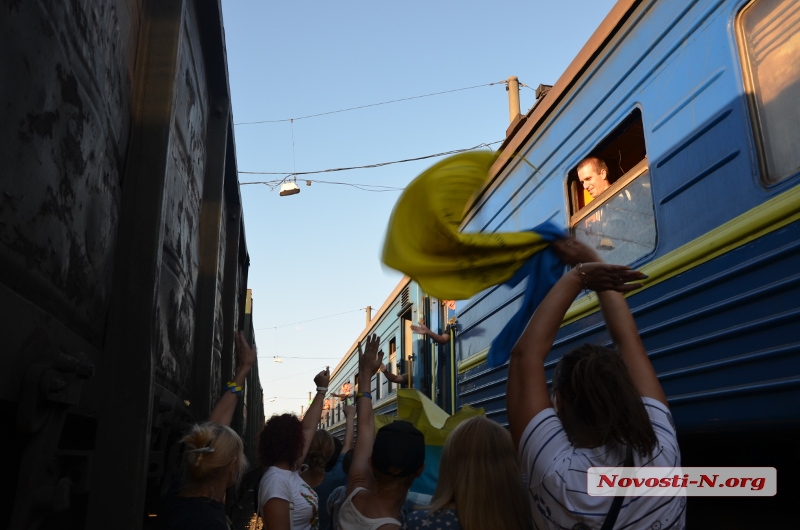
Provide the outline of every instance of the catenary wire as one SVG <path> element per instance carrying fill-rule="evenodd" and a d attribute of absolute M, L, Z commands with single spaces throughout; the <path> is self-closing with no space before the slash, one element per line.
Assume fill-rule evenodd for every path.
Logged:
<path fill-rule="evenodd" d="M 250 125 L 270 123 L 290 122 L 299 120 L 356 110 L 383 105 L 395 103 L 417 99 L 467 90 L 500 84 L 504 84 L 508 82 L 505 80 L 502 81 L 450 90 L 399 99 L 342 109 L 298 117 L 273 120 L 267 120 L 235 123 L 234 126 L 245 125 Z"/>
<path fill-rule="evenodd" d="M 484 147 L 491 148 L 492 145 L 502 143 L 502 140 L 493 142 L 480 144 L 469 148 L 459 149 L 424 156 L 360 166 L 336 168 L 304 172 L 265 172 L 239 171 L 238 174 L 259 175 L 286 175 L 282 179 L 266 181 L 240 182 L 240 185 L 253 185 L 257 184 L 266 185 L 272 188 L 276 187 L 292 177 L 315 174 L 363 169 L 376 168 L 389 165 L 422 160 L 465 152 Z M 311 180 L 305 179 L 309 182 L 325 184 L 344 185 L 350 186 L 367 191 L 379 192 L 392 191 L 400 191 L 405 188 L 385 186 L 370 184 L 361 184 L 341 182 Z M 364 189 L 366 188 L 384 188 L 382 189 Z"/>
<path fill-rule="evenodd" d="M 286 327 L 299 324 L 310 322 L 342 315 L 360 311 L 366 310 L 366 307 L 358 308 L 359 309 L 324 316 L 307 320 L 285 324 L 277 326 L 268 327 L 260 328 L 255 328 L 255 331 L 277 329 L 277 328 Z"/>

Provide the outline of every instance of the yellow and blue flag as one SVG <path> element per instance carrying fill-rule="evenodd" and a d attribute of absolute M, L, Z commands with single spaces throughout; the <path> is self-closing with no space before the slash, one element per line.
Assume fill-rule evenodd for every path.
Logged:
<path fill-rule="evenodd" d="M 375 415 L 375 431 L 396 420 L 403 420 L 412 423 L 423 435 L 425 439 L 425 468 L 422 475 L 415 480 L 411 487 L 412 492 L 427 495 L 433 495 L 438 479 L 438 473 L 442 450 L 447 437 L 461 422 L 478 415 L 484 415 L 484 408 L 476 409 L 465 405 L 455 414 L 450 416 L 422 393 L 414 389 L 397 389 L 397 416 L 381 415 Z"/>
<path fill-rule="evenodd" d="M 454 155 L 439 162 L 414 179 L 404 191 L 393 210 L 384 244 L 382 259 L 386 265 L 404 273 L 418 283 L 424 292 L 440 299 L 465 300 L 492 286 L 504 283 L 514 286 L 524 279 L 527 283 L 522 307 L 493 342 L 488 357 L 489 365 L 498 366 L 508 360 L 511 348 L 519 337 L 536 307 L 562 274 L 563 265 L 548 247 L 549 243 L 564 236 L 564 230 L 549 222 L 544 223 L 531 230 L 519 232 L 464 233 L 459 230 L 468 207 L 487 180 L 497 154 L 486 151 L 474 151 Z"/>

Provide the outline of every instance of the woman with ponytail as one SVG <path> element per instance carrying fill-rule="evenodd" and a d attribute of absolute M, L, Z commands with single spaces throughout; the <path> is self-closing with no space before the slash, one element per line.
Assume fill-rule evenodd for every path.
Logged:
<path fill-rule="evenodd" d="M 194 425 L 181 440 L 184 448 L 183 480 L 177 489 L 165 497 L 158 515 L 158 526 L 165 530 L 226 530 L 231 527 L 225 510 L 226 494 L 229 488 L 239 484 L 248 466 L 243 449 L 243 442 L 237 433 L 229 427 L 246 379 L 256 361 L 256 348 L 251 348 L 240 331 L 236 333 L 236 372 L 234 380 L 228 384 L 207 421 Z"/>
<path fill-rule="evenodd" d="M 680 467 L 680 455 L 674 427 L 665 395 L 646 352 L 623 294 L 642 287 L 634 281 L 646 278 L 643 274 L 628 267 L 603 263 L 595 251 L 581 242 L 570 238 L 553 243 L 554 249 L 562 260 L 573 267 L 553 287 L 537 309 L 511 353 L 507 393 L 507 409 L 511 436 L 520 453 L 529 488 L 533 518 L 537 528 L 608 529 L 617 528 L 685 528 L 685 497 L 629 497 L 589 496 L 587 492 L 587 470 L 591 467 Z M 547 388 L 545 363 L 567 310 L 583 288 L 596 290 L 605 324 L 617 349 L 586 344 L 564 355 L 555 367 L 551 392 Z"/>
<path fill-rule="evenodd" d="M 335 448 L 335 444 L 333 436 L 326 430 L 319 429 L 314 434 L 307 455 L 301 468 L 300 477 L 309 485 L 313 488 L 317 488 L 324 480 L 326 476 L 327 465 Z"/>

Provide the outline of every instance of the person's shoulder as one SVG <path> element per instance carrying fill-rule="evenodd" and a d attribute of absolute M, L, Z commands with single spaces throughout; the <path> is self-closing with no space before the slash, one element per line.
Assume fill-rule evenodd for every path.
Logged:
<path fill-rule="evenodd" d="M 519 450 L 522 455 L 530 451 L 538 452 L 543 446 L 548 444 L 558 432 L 563 432 L 563 427 L 560 420 L 556 414 L 554 409 L 551 407 L 541 411 L 533 417 L 525 428 L 521 436 Z"/>
<path fill-rule="evenodd" d="M 298 473 L 282 469 L 272 466 L 263 474 L 260 484 L 259 491 L 259 495 L 282 496 L 275 493 L 280 491 L 285 495 L 294 488 L 296 481 L 303 482 Z"/>
<path fill-rule="evenodd" d="M 160 528 L 168 528 L 172 530 L 188 529 L 217 530 L 227 528 L 227 518 L 223 503 L 204 497 L 182 497 L 171 495 L 164 498 L 158 517 Z"/>
<path fill-rule="evenodd" d="M 653 423 L 663 423 L 668 425 L 673 433 L 673 434 L 677 431 L 673 418 L 669 409 L 666 405 L 655 399 L 648 397 L 641 397 L 643 404 L 648 415 Z"/>

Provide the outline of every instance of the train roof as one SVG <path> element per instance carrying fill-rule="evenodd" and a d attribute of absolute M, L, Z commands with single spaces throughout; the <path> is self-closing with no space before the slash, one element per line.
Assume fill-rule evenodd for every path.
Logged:
<path fill-rule="evenodd" d="M 405 287 L 409 285 L 412 280 L 406 275 L 400 281 L 394 289 L 388 296 L 376 313 L 371 319 L 369 324 L 362 331 L 357 338 L 346 351 L 339 362 L 330 374 L 331 379 L 349 359 L 351 353 L 356 350 L 358 345 L 372 330 L 374 326 L 378 321 L 389 309 Z"/>

